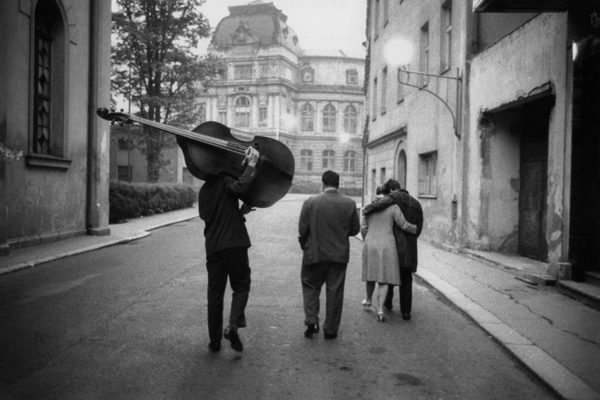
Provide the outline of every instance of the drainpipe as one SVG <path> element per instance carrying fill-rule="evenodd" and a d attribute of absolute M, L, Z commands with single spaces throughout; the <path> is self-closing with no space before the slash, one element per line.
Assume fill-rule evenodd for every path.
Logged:
<path fill-rule="evenodd" d="M 91 0 L 90 5 L 89 67 L 88 106 L 88 140 L 87 165 L 86 231 L 90 235 L 110 235 L 110 230 L 108 226 L 108 175 L 109 136 L 106 122 L 100 120 L 96 115 L 96 111 L 102 102 L 104 107 L 109 103 L 110 61 L 110 23 L 102 23 L 106 20 L 110 21 L 110 2 Z"/>

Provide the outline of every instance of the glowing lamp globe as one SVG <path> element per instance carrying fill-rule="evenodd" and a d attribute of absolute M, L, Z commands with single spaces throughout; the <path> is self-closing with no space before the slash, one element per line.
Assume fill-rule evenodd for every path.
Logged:
<path fill-rule="evenodd" d="M 385 58 L 388 64 L 396 67 L 405 66 L 409 64 L 412 58 L 414 53 L 414 49 L 411 43 L 407 40 L 401 37 L 397 37 L 388 41 L 384 46 L 383 50 Z"/>

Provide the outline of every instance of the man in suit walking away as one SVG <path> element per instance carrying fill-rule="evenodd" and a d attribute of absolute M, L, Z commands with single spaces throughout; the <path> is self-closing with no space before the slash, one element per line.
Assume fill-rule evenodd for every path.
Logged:
<path fill-rule="evenodd" d="M 423 212 L 420 203 L 404 189 L 402 189 L 400 184 L 397 180 L 391 179 L 384 184 L 384 192 L 389 194 L 365 207 L 363 211 L 365 215 L 388 207 L 394 204 L 399 206 L 407 221 L 417 226 L 417 231 L 416 235 L 411 234 L 398 229 L 394 229 L 394 234 L 399 258 L 400 278 L 400 284 L 399 288 L 401 313 L 404 320 L 410 320 L 412 309 L 412 286 L 413 278 L 412 274 L 416 272 L 418 263 L 417 243 L 417 239 L 422 230 L 423 222 Z M 388 292 L 384 305 L 388 310 L 392 310 L 393 287 Z"/>
<path fill-rule="evenodd" d="M 356 204 L 353 200 L 339 192 L 339 174 L 329 170 L 324 172 L 322 176 L 323 192 L 308 199 L 303 204 L 299 221 L 299 240 L 303 253 L 301 276 L 306 328 L 305 337 L 310 338 L 319 331 L 319 298 L 322 286 L 326 284 L 326 311 L 323 329 L 325 339 L 333 339 L 337 337 L 342 313 L 346 269 L 349 259 L 349 252 L 350 248 L 349 237 L 356 235 L 360 228 Z"/>

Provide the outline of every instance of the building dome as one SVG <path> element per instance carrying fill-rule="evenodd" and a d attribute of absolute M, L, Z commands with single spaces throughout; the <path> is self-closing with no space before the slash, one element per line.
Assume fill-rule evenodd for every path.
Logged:
<path fill-rule="evenodd" d="M 260 0 L 255 0 L 246 5 L 228 7 L 230 14 L 219 22 L 214 32 L 210 45 L 215 50 L 223 50 L 240 45 L 249 45 L 257 47 L 284 46 L 298 53 L 299 51 L 297 34 L 286 24 L 287 16 L 278 9 L 271 3 L 266 3 Z"/>

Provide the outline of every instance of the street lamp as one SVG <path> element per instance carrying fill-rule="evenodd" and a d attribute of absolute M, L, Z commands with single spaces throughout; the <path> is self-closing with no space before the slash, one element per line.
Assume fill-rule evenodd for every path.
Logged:
<path fill-rule="evenodd" d="M 461 109 L 461 101 L 462 79 L 459 68 L 456 71 L 456 76 L 430 74 L 426 72 L 410 70 L 407 67 L 412 59 L 414 52 L 412 44 L 407 40 L 401 37 L 396 37 L 387 42 L 384 46 L 383 50 L 386 61 L 393 66 L 398 68 L 397 83 L 418 89 L 426 92 L 432 95 L 442 102 L 449 112 L 452 118 L 454 133 L 457 138 L 461 139 L 459 128 L 460 121 L 458 115 Z M 415 84 L 409 82 L 411 74 L 418 76 L 424 76 L 447 80 L 455 82 L 456 86 L 456 109 L 453 109 L 450 104 L 436 93 L 430 90 L 423 85 Z M 401 78 L 403 72 L 408 78 L 405 82 Z"/>

